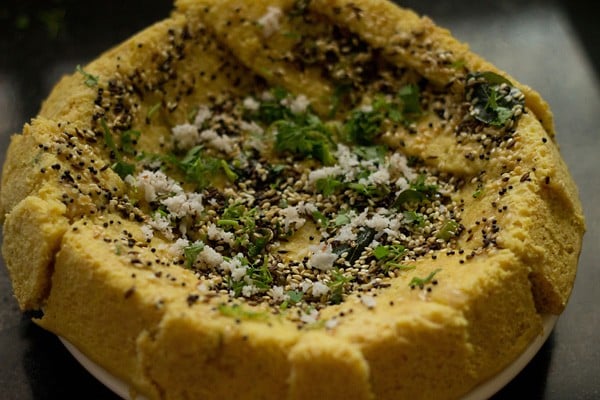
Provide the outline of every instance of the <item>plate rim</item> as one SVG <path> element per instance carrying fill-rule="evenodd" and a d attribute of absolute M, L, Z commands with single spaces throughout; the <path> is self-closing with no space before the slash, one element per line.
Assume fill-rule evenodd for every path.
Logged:
<path fill-rule="evenodd" d="M 542 316 L 542 332 L 533 339 L 525 350 L 512 362 L 497 374 L 478 385 L 461 398 L 461 400 L 483 400 L 488 399 L 514 379 L 529 363 L 539 351 L 550 335 L 554 328 L 559 317 L 556 315 L 547 314 Z M 125 382 L 121 380 L 96 363 L 91 360 L 65 338 L 58 336 L 58 338 L 73 357 L 95 378 L 121 398 L 127 400 L 148 400 L 143 396 L 134 394 L 133 389 Z"/>

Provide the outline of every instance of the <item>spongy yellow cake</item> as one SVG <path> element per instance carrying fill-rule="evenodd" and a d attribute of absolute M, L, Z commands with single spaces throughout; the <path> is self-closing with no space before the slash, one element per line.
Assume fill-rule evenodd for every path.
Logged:
<path fill-rule="evenodd" d="M 170 17 L 150 27 L 59 81 L 35 118 L 12 138 L 3 170 L 0 202 L 4 223 L 3 253 L 21 309 L 43 311 L 36 323 L 73 343 L 81 352 L 149 399 L 309 399 L 457 399 L 510 363 L 541 333 L 542 315 L 562 313 L 573 286 L 584 227 L 579 195 L 555 144 L 551 110 L 537 93 L 477 56 L 428 19 L 383 0 L 239 1 L 180 0 Z"/>

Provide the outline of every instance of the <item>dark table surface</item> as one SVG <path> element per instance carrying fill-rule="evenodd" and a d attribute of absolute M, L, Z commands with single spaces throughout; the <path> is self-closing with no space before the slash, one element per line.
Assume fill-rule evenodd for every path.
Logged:
<path fill-rule="evenodd" d="M 595 15 L 583 1 L 551 1 L 487 0 L 454 2 L 405 0 L 403 4 L 431 17 L 439 24 L 448 28 L 461 40 L 469 43 L 473 49 L 521 81 L 537 89 L 553 107 L 562 153 L 579 187 L 587 220 L 587 230 L 574 292 L 566 309 L 548 340 L 534 359 L 515 379 L 496 395 L 493 399 L 600 399 L 600 393 L 600 314 L 598 310 L 600 295 L 600 256 L 594 252 L 600 248 L 600 137 L 597 133 L 600 122 L 600 94 L 598 76 L 600 61 L 600 35 Z M 24 1 L 2 0 L 0 7 L 0 161 L 4 161 L 4 154 L 10 135 L 21 130 L 21 126 L 37 113 L 41 102 L 61 75 L 72 72 L 77 64 L 85 64 L 100 53 L 150 24 L 167 16 L 172 2 L 165 0 L 87 2 L 71 0 Z M 5 267 L 0 265 L 0 398 L 26 400 L 83 398 L 88 399 L 118 399 L 75 361 L 55 336 L 40 329 L 18 311 Z"/>

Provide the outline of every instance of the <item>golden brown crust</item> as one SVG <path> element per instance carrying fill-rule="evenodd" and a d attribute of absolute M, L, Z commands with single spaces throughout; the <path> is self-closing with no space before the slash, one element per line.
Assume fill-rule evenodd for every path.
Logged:
<path fill-rule="evenodd" d="M 310 10 L 328 21 L 345 27 L 374 47 L 382 49 L 387 62 L 408 67 L 435 84 L 449 87 L 453 104 L 461 105 L 466 71 L 494 71 L 508 77 L 526 96 L 527 113 L 522 116 L 512 140 L 478 160 L 464 156 L 479 151 L 480 142 L 457 141 L 457 131 L 445 128 L 434 115 L 419 121 L 419 136 L 403 131 L 386 135 L 385 142 L 409 155 L 421 155 L 430 167 L 459 176 L 467 182 L 454 199 L 462 202 L 465 231 L 457 241 L 464 253 L 440 254 L 438 262 L 426 257 L 416 262 L 416 271 L 398 275 L 387 289 L 379 291 L 375 308 L 365 306 L 356 292 L 341 304 L 323 308 L 322 319 L 342 321 L 331 329 L 299 330 L 294 322 L 256 308 L 256 313 L 233 318 L 218 309 L 228 296 L 203 297 L 193 272 L 174 265 L 163 266 L 168 241 L 158 237 L 145 241 L 135 210 L 118 201 L 127 193 L 126 185 L 111 168 L 110 150 L 102 141 L 104 120 L 113 129 L 131 127 L 145 130 L 139 145 L 147 151 L 160 151 L 159 140 L 169 134 L 169 127 L 186 120 L 189 111 L 224 89 L 244 95 L 255 85 L 254 72 L 270 83 L 309 97 L 318 111 L 326 112 L 333 87 L 316 69 L 300 69 L 292 63 L 270 58 L 290 45 L 278 37 L 266 47 L 256 22 L 272 2 L 287 10 L 294 2 L 180 0 L 172 17 L 145 30 L 85 67 L 86 72 L 98 76 L 101 86 L 85 86 L 80 72 L 61 79 L 44 104 L 39 117 L 13 138 L 3 172 L 0 205 L 5 218 L 3 252 L 21 309 L 44 309 L 39 325 L 69 340 L 86 355 L 151 399 L 228 398 L 234 387 L 238 398 L 328 398 L 332 399 L 457 398 L 507 365 L 541 332 L 541 313 L 560 313 L 568 300 L 574 280 L 584 226 L 577 190 L 553 141 L 552 114 L 540 96 L 472 53 L 432 21 L 383 1 L 313 0 Z M 411 278 L 436 271 L 442 264 L 436 291 L 410 290 Z M 429 56 L 442 53 L 465 66 L 458 69 Z M 227 25 L 242 14 L 248 24 Z M 149 113 L 158 101 L 162 105 L 158 114 Z M 480 183 L 483 194 L 473 196 Z"/>

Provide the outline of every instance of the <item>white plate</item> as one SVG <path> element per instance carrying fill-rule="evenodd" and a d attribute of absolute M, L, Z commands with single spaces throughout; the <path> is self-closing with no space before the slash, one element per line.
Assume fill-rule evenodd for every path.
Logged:
<path fill-rule="evenodd" d="M 491 397 L 514 378 L 531 360 L 543 345 L 553 329 L 558 317 L 553 315 L 547 315 L 543 317 L 543 329 L 542 334 L 535 338 L 520 356 L 516 360 L 495 376 L 479 385 L 466 395 L 462 400 L 484 400 Z M 115 377 L 81 353 L 76 347 L 63 338 L 59 337 L 66 348 L 83 367 L 112 391 L 124 399 L 131 399 L 131 392 L 129 386 L 124 382 Z M 146 400 L 144 397 L 138 396 L 134 400 Z"/>

